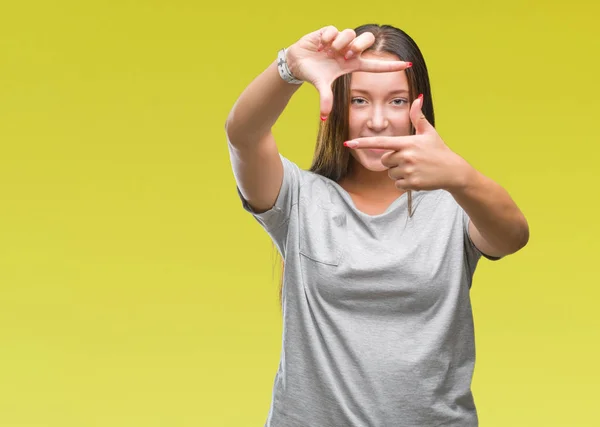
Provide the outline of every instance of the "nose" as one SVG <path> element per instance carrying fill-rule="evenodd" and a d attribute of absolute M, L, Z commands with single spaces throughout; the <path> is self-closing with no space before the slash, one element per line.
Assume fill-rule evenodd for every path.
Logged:
<path fill-rule="evenodd" d="M 387 128 L 389 124 L 389 122 L 386 117 L 384 109 L 375 105 L 371 110 L 371 114 L 369 119 L 367 125 L 371 130 L 376 131 L 381 131 Z"/>

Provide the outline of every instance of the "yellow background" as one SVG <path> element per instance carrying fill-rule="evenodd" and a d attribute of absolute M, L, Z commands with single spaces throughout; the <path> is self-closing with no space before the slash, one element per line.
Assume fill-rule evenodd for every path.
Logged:
<path fill-rule="evenodd" d="M 525 250 L 498 263 L 481 261 L 472 292 L 476 328 L 477 356 L 473 389 L 482 427 L 551 426 L 598 426 L 600 298 L 598 202 L 599 26 L 600 7 L 593 1 L 508 1 L 484 3 L 473 1 L 287 2 L 95 1 L 3 1 L 0 10 L 0 427 L 264 426 L 282 339 L 272 244 L 266 234 L 241 207 L 230 167 L 223 126 L 228 112 L 245 86 L 275 59 L 278 49 L 329 23 L 341 29 L 371 22 L 392 24 L 406 30 L 420 45 L 430 69 L 438 131 L 450 147 L 509 190 L 530 221 L 531 241 Z M 313 152 L 319 115 L 317 91 L 306 84 L 295 96 L 274 130 L 281 152 L 307 169 Z"/>

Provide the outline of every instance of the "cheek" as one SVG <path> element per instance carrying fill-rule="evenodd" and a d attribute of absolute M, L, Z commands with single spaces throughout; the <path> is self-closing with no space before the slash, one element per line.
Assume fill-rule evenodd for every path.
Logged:
<path fill-rule="evenodd" d="M 409 134 L 411 125 L 410 116 L 408 111 L 402 113 L 395 116 L 392 120 L 392 124 L 394 128 L 398 131 L 397 134 L 401 135 L 405 135 Z"/>
<path fill-rule="evenodd" d="M 356 114 L 351 113 L 350 111 L 349 118 L 349 139 L 352 139 L 358 137 L 363 126 L 363 123 L 366 123 L 365 120 L 360 117 Z"/>

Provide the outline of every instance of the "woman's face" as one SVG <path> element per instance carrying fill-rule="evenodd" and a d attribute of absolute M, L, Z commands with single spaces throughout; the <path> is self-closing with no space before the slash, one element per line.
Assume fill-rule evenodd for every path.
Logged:
<path fill-rule="evenodd" d="M 383 73 L 363 72 L 353 72 L 351 80 L 351 100 L 349 108 L 349 139 L 362 137 L 381 136 L 400 136 L 409 135 L 411 130 L 411 124 L 409 115 L 410 105 L 408 80 L 405 71 Z M 387 169 L 381 162 L 381 157 L 387 150 L 355 149 L 350 149 L 351 154 L 357 162 L 367 169 L 373 171 L 383 171 Z M 366 59 L 399 60 L 397 56 L 387 53 L 380 53 L 366 52 L 361 56 Z"/>

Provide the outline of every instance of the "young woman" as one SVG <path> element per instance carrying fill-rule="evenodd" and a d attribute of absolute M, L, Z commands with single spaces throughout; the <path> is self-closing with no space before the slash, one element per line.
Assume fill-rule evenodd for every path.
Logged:
<path fill-rule="evenodd" d="M 528 242 L 528 222 L 505 190 L 447 147 L 434 128 L 434 115 L 427 68 L 418 46 L 406 33 L 392 26 L 367 25 L 341 31 L 331 26 L 308 34 L 280 54 L 242 93 L 227 118 L 226 129 L 232 166 L 243 207 L 256 218 L 275 243 L 285 262 L 282 293 L 283 333 L 281 360 L 275 379 L 267 427 L 390 427 L 477 426 L 478 418 L 470 386 L 475 362 L 474 331 L 469 293 L 475 268 L 481 256 L 497 260 L 522 248 Z M 307 172 L 279 153 L 271 129 L 302 82 L 313 84 L 320 94 L 321 123 L 313 163 Z"/>

